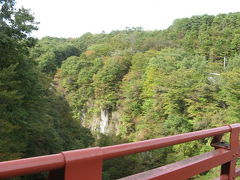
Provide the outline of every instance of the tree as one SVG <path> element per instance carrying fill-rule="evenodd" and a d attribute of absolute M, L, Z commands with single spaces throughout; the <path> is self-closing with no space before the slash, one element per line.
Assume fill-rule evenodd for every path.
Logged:
<path fill-rule="evenodd" d="M 29 48 L 33 46 L 35 40 L 30 35 L 32 31 L 37 29 L 33 16 L 26 10 L 22 8 L 18 10 L 14 8 L 15 0 L 1 0 L 0 3 L 0 66 L 0 132 L 1 136 L 0 143 L 0 160 L 14 159 L 22 157 L 27 157 L 55 153 L 60 151 L 85 147 L 91 145 L 94 140 L 89 130 L 83 127 L 76 121 L 72 119 L 68 104 L 57 94 L 55 89 L 45 75 L 38 71 L 34 62 L 29 57 Z"/>
<path fill-rule="evenodd" d="M 27 112 L 23 104 L 30 99 L 25 96 L 29 93 L 31 94 L 29 87 L 34 84 L 32 77 L 28 77 L 29 69 L 32 65 L 25 59 L 28 53 L 27 49 L 33 45 L 34 40 L 29 35 L 31 31 L 37 29 L 36 24 L 34 21 L 34 17 L 26 10 L 22 8 L 18 10 L 14 9 L 15 1 L 13 0 L 1 0 L 0 3 L 0 112 L 1 120 L 0 118 L 1 127 L 0 132 L 2 137 L 0 141 L 1 147 L 0 152 L 1 156 L 0 159 L 16 158 L 22 156 L 25 148 L 26 148 L 26 142 L 22 141 L 20 136 L 16 133 L 20 131 L 22 125 L 19 121 L 20 119 L 25 120 Z"/>

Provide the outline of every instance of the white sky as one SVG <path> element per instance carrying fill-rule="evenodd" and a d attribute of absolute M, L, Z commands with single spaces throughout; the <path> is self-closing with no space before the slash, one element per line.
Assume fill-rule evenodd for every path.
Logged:
<path fill-rule="evenodd" d="M 87 32 L 100 33 L 104 30 L 105 32 L 109 32 L 113 30 L 122 29 L 126 27 L 137 27 L 142 26 L 145 30 L 166 29 L 176 18 L 190 17 L 194 15 L 211 14 L 215 15 L 220 13 L 239 12 L 240 10 L 240 0 L 16 0 L 18 5 L 28 9 L 31 9 L 36 19 L 40 23 L 38 32 L 33 35 L 40 38 L 45 36 L 62 37 L 78 37 Z"/>

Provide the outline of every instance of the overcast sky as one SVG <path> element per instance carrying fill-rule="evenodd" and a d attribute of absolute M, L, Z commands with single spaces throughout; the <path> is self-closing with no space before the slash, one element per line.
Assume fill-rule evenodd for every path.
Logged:
<path fill-rule="evenodd" d="M 78 37 L 87 32 L 97 33 L 101 33 L 102 31 L 109 32 L 113 30 L 122 29 L 126 27 L 142 27 L 146 30 L 164 29 L 171 25 L 174 19 L 186 17 L 190 17 L 194 15 L 210 14 L 214 15 L 222 13 L 236 12 L 240 12 L 240 0 L 16 0 L 18 6 L 22 6 L 28 9 L 30 9 L 36 18 L 36 21 L 40 22 L 39 30 L 33 35 L 40 38 L 45 36 L 64 37 Z"/>

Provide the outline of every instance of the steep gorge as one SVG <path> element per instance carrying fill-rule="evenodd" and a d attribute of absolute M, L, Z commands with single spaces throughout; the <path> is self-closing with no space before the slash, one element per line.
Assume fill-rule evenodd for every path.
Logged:
<path fill-rule="evenodd" d="M 140 28 L 135 28 L 98 34 L 87 33 L 79 38 L 73 39 L 62 39 L 47 37 L 38 41 L 37 46 L 32 49 L 32 56 L 39 65 L 40 70 L 48 75 L 51 80 L 54 76 L 57 81 L 56 86 L 71 108 L 73 118 L 80 124 L 92 131 L 96 139 L 95 145 L 102 146 L 126 142 L 130 142 L 188 132 L 238 122 L 240 117 L 239 113 L 240 95 L 239 83 L 240 75 L 240 13 L 232 13 L 215 16 L 205 15 L 176 20 L 168 29 L 157 31 L 145 31 Z M 130 158 L 136 165 L 130 172 L 136 172 L 195 155 L 208 150 L 205 145 L 209 140 L 204 140 L 200 142 L 193 142 L 184 146 L 180 145 L 169 148 Z M 211 78 L 213 73 L 218 74 L 217 80 Z M 105 175 L 112 176 L 116 172 Z M 48 48 L 49 43 L 54 49 Z M 108 173 L 112 166 L 108 166 Z"/>

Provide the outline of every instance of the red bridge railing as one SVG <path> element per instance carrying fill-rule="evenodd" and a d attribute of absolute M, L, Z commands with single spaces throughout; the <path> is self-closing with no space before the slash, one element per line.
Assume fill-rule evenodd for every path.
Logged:
<path fill-rule="evenodd" d="M 102 179 L 102 164 L 103 160 L 156 149 L 170 146 L 195 140 L 197 140 L 209 137 L 214 137 L 211 144 L 215 149 L 209 152 L 184 160 L 144 172 L 123 178 L 121 180 L 143 180 L 148 179 L 171 180 L 176 180 L 186 179 L 215 167 L 221 165 L 221 170 L 219 179 L 224 180 L 230 180 L 234 179 L 238 176 L 240 176 L 240 170 L 236 170 L 236 163 L 237 159 L 240 155 L 239 136 L 240 128 L 240 124 L 234 124 L 232 125 L 182 134 L 160 138 L 125 144 L 103 147 L 97 147 L 64 152 L 57 154 L 24 159 L 0 162 L 0 178 L 5 178 L 30 174 L 46 171 L 49 171 L 48 179 L 51 180 L 97 180 Z M 230 132 L 230 137 L 229 144 L 223 143 L 221 141 L 223 134 Z"/>

